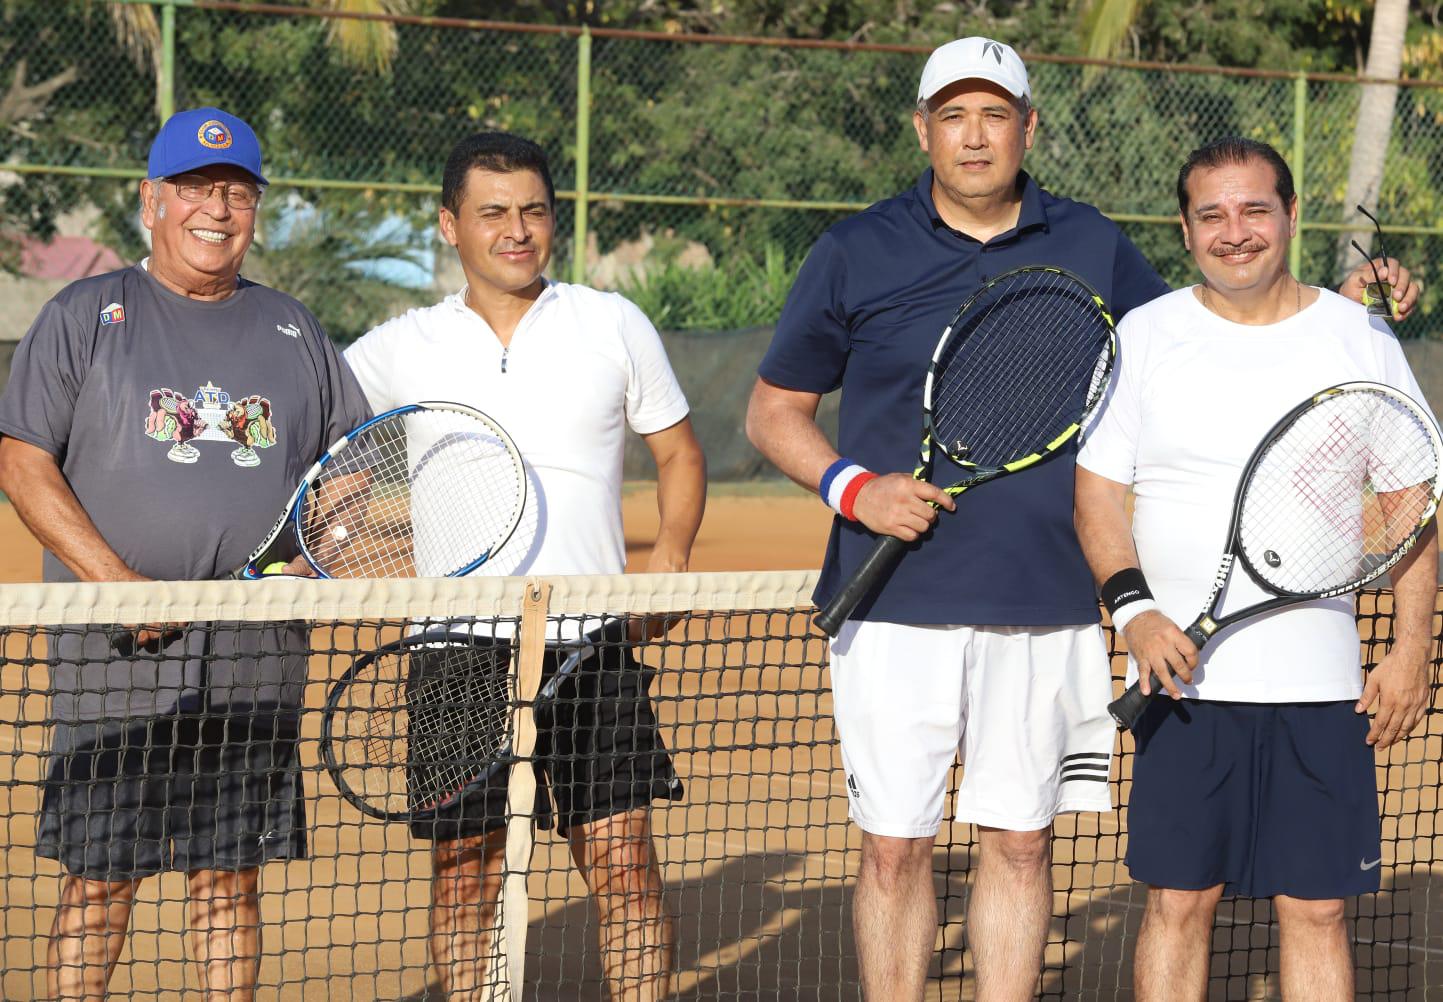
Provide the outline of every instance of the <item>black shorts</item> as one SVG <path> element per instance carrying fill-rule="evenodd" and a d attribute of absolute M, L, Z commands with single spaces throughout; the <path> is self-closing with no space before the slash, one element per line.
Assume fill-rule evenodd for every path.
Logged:
<path fill-rule="evenodd" d="M 556 828 L 564 836 L 573 827 L 626 812 L 658 800 L 680 800 L 683 794 L 647 693 L 656 672 L 637 661 L 627 645 L 607 644 L 576 666 L 560 686 L 553 702 L 538 705 L 536 712 L 537 736 L 534 765 L 538 783 L 534 815 L 539 828 Z M 502 768 L 487 783 L 435 817 L 411 822 L 411 835 L 424 840 L 446 841 L 486 834 L 506 827 L 508 770 Z M 554 676 L 558 663 L 557 652 L 548 648 L 543 661 L 543 684 Z M 503 644 L 496 649 L 509 657 L 509 648 Z M 419 778 L 413 773 L 409 778 L 414 786 Z"/>
<path fill-rule="evenodd" d="M 1132 794 L 1128 806 L 1129 840 L 1126 861 L 1135 880 L 1165 888 L 1196 891 L 1223 884 L 1227 895 L 1263 898 L 1281 894 L 1304 899 L 1335 899 L 1378 890 L 1381 868 L 1380 827 L 1374 750 L 1364 742 L 1370 720 L 1352 709 L 1356 702 L 1261 704 L 1155 699 L 1137 725 Z"/>
<path fill-rule="evenodd" d="M 247 870 L 273 859 L 306 857 L 305 820 L 295 722 L 268 712 L 262 716 L 183 714 L 134 722 L 124 731 L 99 734 L 99 725 L 66 725 L 65 750 L 51 753 L 37 832 L 36 854 L 58 860 L 69 874 L 97 880 L 124 881 L 168 870 Z"/>

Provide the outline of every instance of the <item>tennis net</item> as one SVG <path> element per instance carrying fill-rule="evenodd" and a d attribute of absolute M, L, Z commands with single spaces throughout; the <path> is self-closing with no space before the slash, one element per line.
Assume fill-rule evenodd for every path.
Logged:
<path fill-rule="evenodd" d="M 203 994 L 205 979 L 244 973 L 257 953 L 259 998 L 490 999 L 599 1000 L 643 987 L 666 948 L 651 886 L 674 918 L 671 998 L 832 1000 L 859 997 L 848 906 L 860 856 L 831 716 L 826 643 L 810 626 L 811 573 L 773 572 L 588 578 L 0 586 L 0 996 L 10 1001 L 46 997 L 52 923 L 72 933 L 54 968 L 65 978 L 103 973 L 105 952 L 74 953 L 81 910 L 56 858 L 91 877 L 92 901 L 106 917 L 121 914 L 130 876 L 168 865 L 201 873 L 164 872 L 135 889 L 126 942 L 109 983 L 113 997 L 172 998 Z M 524 765 L 502 770 L 496 782 L 507 843 L 497 866 L 498 907 L 467 910 L 466 884 L 446 868 L 432 930 L 432 845 L 413 824 L 377 820 L 340 795 L 320 748 L 328 693 L 354 664 L 425 628 L 498 638 L 512 664 L 506 701 L 513 757 L 550 753 L 549 770 L 628 761 L 604 783 L 575 781 L 569 806 L 529 796 L 535 773 Z M 1360 998 L 1415 999 L 1443 993 L 1443 838 L 1439 830 L 1443 715 L 1433 711 L 1417 734 L 1377 757 L 1385 813 L 1382 891 L 1351 902 Z M 1101 815 L 1064 815 L 1055 826 L 1053 917 L 1039 989 L 1042 998 L 1130 999 L 1130 964 L 1145 895 L 1124 868 L 1125 809 Z M 1211 998 L 1277 998 L 1277 933 L 1267 903 L 1239 899 L 1221 906 L 1213 942 Z M 933 859 L 943 926 L 929 978 L 928 999 L 971 999 L 974 988 L 963 913 L 977 848 L 971 827 L 946 823 Z M 560 659 L 539 654 L 611 619 L 659 636 L 598 641 L 636 659 L 602 658 L 580 673 L 600 689 L 559 690 L 551 706 L 529 698 Z M 654 877 L 646 877 L 635 830 L 611 828 L 612 842 L 531 829 L 551 811 L 607 816 L 623 797 L 653 796 Z M 204 883 L 206 869 L 227 870 L 286 855 L 259 868 L 259 946 L 227 929 L 229 883 Z M 677 785 L 654 747 L 627 755 L 579 736 L 597 695 L 635 711 L 601 733 L 661 736 Z M 1360 594 L 1357 613 L 1365 661 L 1375 665 L 1393 638 L 1388 592 Z M 133 623 L 169 623 L 166 648 L 120 660 L 110 641 Z M 1125 735 L 1110 780 L 1119 806 L 1129 794 L 1132 744 Z M 649 685 L 654 729 L 633 690 L 615 688 L 627 676 Z M 292 754 L 298 763 L 303 818 L 288 786 Z M 571 855 L 574 847 L 603 894 L 593 898 Z M 1439 709 L 1440 642 L 1435 638 L 1432 691 Z M 620 846 L 613 869 L 595 845 Z M 1109 631 L 1116 677 L 1126 666 Z"/>

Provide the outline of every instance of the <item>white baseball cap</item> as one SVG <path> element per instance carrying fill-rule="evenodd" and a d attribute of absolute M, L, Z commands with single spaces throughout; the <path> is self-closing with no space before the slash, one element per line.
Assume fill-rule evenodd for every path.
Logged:
<path fill-rule="evenodd" d="M 1025 66 L 1015 50 L 1006 44 L 979 35 L 955 40 L 941 46 L 932 52 L 923 70 L 918 93 L 918 101 L 929 100 L 938 92 L 950 84 L 962 79 L 983 79 L 998 85 L 1016 97 L 1031 101 L 1030 84 Z"/>

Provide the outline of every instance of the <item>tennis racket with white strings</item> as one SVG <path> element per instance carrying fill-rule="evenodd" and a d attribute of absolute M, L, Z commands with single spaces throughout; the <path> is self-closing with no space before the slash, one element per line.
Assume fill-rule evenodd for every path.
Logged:
<path fill-rule="evenodd" d="M 923 399 L 923 435 L 914 477 L 920 481 L 931 479 L 935 455 L 939 452 L 957 467 L 957 479 L 942 489 L 953 496 L 997 478 L 1028 469 L 1067 448 L 1104 395 L 1116 353 L 1114 323 L 1101 297 L 1080 277 L 1059 268 L 1036 266 L 1012 270 L 992 279 L 962 305 L 942 333 L 926 372 Z M 882 536 L 866 559 L 813 621 L 830 636 L 835 636 L 860 601 L 890 573 L 910 544 L 892 536 Z"/>
<path fill-rule="evenodd" d="M 515 703 L 510 671 L 514 650 L 514 639 L 473 634 L 455 629 L 424 632 L 395 641 L 359 658 L 331 688 L 322 716 L 320 755 L 339 792 L 361 812 L 381 820 L 407 822 L 431 820 L 486 785 L 513 762 L 510 721 Z M 557 667 L 536 697 L 537 709 L 554 701 L 563 683 L 604 644 L 624 643 L 626 620 L 613 620 L 573 641 L 547 644 Z"/>
<path fill-rule="evenodd" d="M 505 430 L 483 412 L 452 402 L 424 402 L 405 405 L 371 418 L 337 440 L 309 469 L 271 530 L 243 565 L 231 572 L 230 578 L 253 580 L 278 573 L 298 553 L 321 578 L 397 578 L 458 576 L 471 572 L 492 558 L 513 535 L 524 509 L 528 481 L 521 455 Z M 136 632 L 119 633 L 112 645 L 124 657 L 134 652 Z M 157 640 L 166 642 L 180 631 L 168 628 Z"/>
<path fill-rule="evenodd" d="M 1440 468 L 1443 464 L 1443 439 L 1429 413 L 1410 397 L 1391 387 L 1371 382 L 1352 382 L 1325 389 L 1292 409 L 1268 431 L 1245 465 L 1237 489 L 1224 553 L 1203 612 L 1183 631 L 1200 651 L 1220 629 L 1283 607 L 1353 592 L 1395 566 L 1416 543 L 1436 513 L 1440 497 Z M 1271 597 L 1224 615 L 1219 614 L 1235 562 Z M 1145 696 L 1138 681 L 1108 707 L 1119 728 L 1131 728 L 1163 686 L 1155 682 L 1152 693 Z"/>

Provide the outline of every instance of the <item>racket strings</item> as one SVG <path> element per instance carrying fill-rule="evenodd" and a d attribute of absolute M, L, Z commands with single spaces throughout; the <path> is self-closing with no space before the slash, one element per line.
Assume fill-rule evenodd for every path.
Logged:
<path fill-rule="evenodd" d="M 1364 583 L 1397 560 L 1400 549 L 1409 544 L 1432 511 L 1438 483 L 1440 460 L 1435 439 L 1423 418 L 1404 403 L 1385 393 L 1358 388 L 1335 394 L 1306 411 L 1271 444 L 1252 471 L 1242 501 L 1239 529 L 1240 548 L 1253 571 L 1276 590 L 1298 594 L 1337 592 Z"/>
<path fill-rule="evenodd" d="M 408 577 L 450 575 L 487 556 L 509 533 L 524 502 L 524 469 L 506 439 L 477 417 L 455 411 L 425 410 L 396 415 L 372 426 L 329 461 L 310 490 L 301 520 L 302 543 L 314 562 L 330 577 Z"/>
<path fill-rule="evenodd" d="M 344 780 L 351 789 L 387 813 L 428 811 L 445 804 L 496 764 L 509 746 L 510 711 L 513 703 L 509 672 L 511 652 L 509 642 L 404 648 L 380 654 L 350 679 L 332 713 L 331 749 Z"/>
<path fill-rule="evenodd" d="M 1087 291 L 1065 275 L 1043 271 L 1023 273 L 997 287 L 985 303 L 973 303 L 939 354 L 930 373 L 930 418 L 935 440 L 954 460 L 994 469 L 1044 449 L 1071 424 L 1080 421 L 1105 386 L 1110 362 L 1110 326 Z"/>

